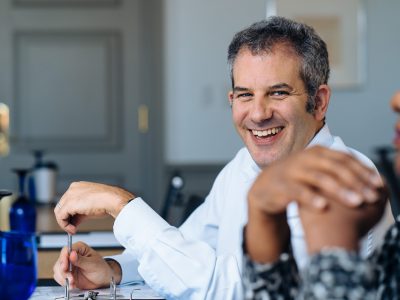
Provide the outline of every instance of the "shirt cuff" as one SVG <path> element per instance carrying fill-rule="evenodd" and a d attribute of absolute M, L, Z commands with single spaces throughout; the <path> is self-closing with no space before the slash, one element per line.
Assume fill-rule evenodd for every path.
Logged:
<path fill-rule="evenodd" d="M 128 251 L 134 255 L 139 261 L 149 244 L 163 231 L 171 226 L 163 219 L 148 205 L 140 198 L 136 198 L 125 206 L 118 215 L 114 223 L 114 234 L 116 238 Z"/>
<path fill-rule="evenodd" d="M 110 259 L 114 260 L 120 265 L 122 274 L 121 275 L 121 282 L 118 284 L 124 284 L 128 282 L 143 280 L 141 276 L 139 274 L 137 268 L 138 270 L 138 262 L 132 256 L 125 252 L 124 253 L 117 255 L 112 256 L 108 256 L 104 258 L 105 260 Z"/>

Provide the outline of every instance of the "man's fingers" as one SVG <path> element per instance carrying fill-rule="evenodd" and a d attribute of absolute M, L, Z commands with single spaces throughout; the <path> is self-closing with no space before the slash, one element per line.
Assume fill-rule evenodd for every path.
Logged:
<path fill-rule="evenodd" d="M 61 285 L 63 285 L 63 281 L 65 277 L 65 276 L 62 275 L 66 274 L 61 270 L 60 261 L 58 260 L 53 267 L 54 276 L 53 277 L 56 282 Z"/>
<path fill-rule="evenodd" d="M 67 247 L 63 247 L 60 253 L 59 260 L 60 267 L 63 272 L 67 272 L 68 270 L 69 259 L 68 255 L 68 251 Z"/>
<path fill-rule="evenodd" d="M 54 209 L 56 220 L 60 227 L 64 230 L 66 230 L 67 226 L 71 223 L 70 222 L 71 217 L 66 208 L 66 204 L 63 204 L 63 197 L 58 203 Z"/>
<path fill-rule="evenodd" d="M 68 272 L 67 277 L 69 281 L 69 287 L 70 289 L 74 289 L 77 288 L 76 282 L 75 280 L 75 276 L 74 278 L 73 274 L 69 273 Z"/>
<path fill-rule="evenodd" d="M 69 277 L 68 268 L 69 264 L 68 251 L 67 247 L 64 247 L 61 251 L 58 259 L 54 265 L 53 268 L 54 276 L 53 276 L 56 282 L 61 285 L 65 285 L 65 278 Z"/>
<path fill-rule="evenodd" d="M 56 219 L 57 222 L 62 229 L 71 234 L 75 234 L 77 231 L 77 223 L 71 221 L 75 218 L 69 214 L 74 212 L 69 212 L 68 207 L 68 205 L 63 205 L 60 199 L 59 205 L 58 203 L 54 210 L 54 211 Z"/>
<path fill-rule="evenodd" d="M 73 266 L 80 267 L 80 265 L 78 261 L 79 261 L 79 257 L 78 253 L 74 250 L 71 252 L 70 259 L 70 260 Z"/>
<path fill-rule="evenodd" d="M 71 261 L 74 266 L 81 269 L 86 270 L 93 270 L 97 268 L 98 266 L 98 261 L 94 260 L 95 259 L 91 256 L 82 255 L 80 251 L 72 251 L 71 254 Z M 87 248 L 82 250 L 86 252 Z"/>
<path fill-rule="evenodd" d="M 93 264 L 93 257 L 90 253 L 94 250 L 88 246 L 88 245 L 84 243 L 79 241 L 79 242 L 73 244 L 71 253 L 70 256 L 71 263 L 78 268 L 84 269 L 85 270 L 89 268 L 90 270 L 91 265 L 89 264 Z M 92 267 L 96 268 L 95 266 Z"/>

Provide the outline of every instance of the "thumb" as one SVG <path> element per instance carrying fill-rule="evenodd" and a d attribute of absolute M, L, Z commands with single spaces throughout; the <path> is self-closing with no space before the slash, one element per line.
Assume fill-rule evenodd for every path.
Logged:
<path fill-rule="evenodd" d="M 81 281 L 80 284 L 82 284 L 81 288 L 87 289 L 91 289 L 102 286 L 106 286 L 109 282 L 111 275 L 111 270 L 107 263 L 103 259 L 103 258 L 95 253 L 87 252 L 81 255 L 80 250 L 76 251 L 75 250 L 71 252 L 70 259 L 73 266 L 73 273 L 78 274 Z"/>
<path fill-rule="evenodd" d="M 73 250 L 70 255 L 70 260 L 73 265 L 79 268 L 84 269 L 88 269 L 89 266 L 93 264 L 91 258 L 78 254 L 78 252 L 74 250 Z"/>
<path fill-rule="evenodd" d="M 91 270 L 95 270 L 98 269 L 98 261 L 95 256 L 89 255 L 82 255 L 78 252 L 76 251 L 72 251 L 70 257 L 71 263 L 82 270 L 90 272 Z"/>

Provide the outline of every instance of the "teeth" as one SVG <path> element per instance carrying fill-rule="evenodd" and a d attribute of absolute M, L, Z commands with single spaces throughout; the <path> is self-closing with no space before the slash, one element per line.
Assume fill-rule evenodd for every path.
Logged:
<path fill-rule="evenodd" d="M 278 127 L 274 128 L 265 130 L 252 130 L 253 135 L 260 137 L 269 136 L 275 135 L 275 134 L 279 133 L 282 129 L 282 127 Z"/>

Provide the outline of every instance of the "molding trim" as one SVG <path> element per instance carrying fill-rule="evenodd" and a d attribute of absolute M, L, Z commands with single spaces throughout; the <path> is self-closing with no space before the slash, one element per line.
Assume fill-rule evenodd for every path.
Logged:
<path fill-rule="evenodd" d="M 81 30 L 37 30 L 31 31 L 22 30 L 14 32 L 13 37 L 13 47 L 14 59 L 13 63 L 14 77 L 14 100 L 11 109 L 13 115 L 11 127 L 10 138 L 12 145 L 17 149 L 45 149 L 53 152 L 100 150 L 117 150 L 121 148 L 121 141 L 123 116 L 122 111 L 122 41 L 121 32 L 113 30 L 93 30 L 89 31 Z M 25 46 L 38 45 L 42 43 L 58 45 L 61 42 L 69 43 L 80 46 L 82 41 L 88 42 L 92 41 L 97 45 L 100 43 L 105 49 L 104 61 L 105 75 L 104 81 L 105 85 L 105 89 L 106 107 L 104 108 L 107 112 L 105 134 L 97 137 L 72 137 L 74 136 L 62 137 L 54 136 L 41 138 L 26 136 L 22 134 L 21 116 L 23 108 L 22 89 L 24 85 L 24 80 L 30 79 L 23 77 L 30 73 L 25 71 L 26 65 L 23 63 Z M 90 116 L 88 116 L 88 122 L 90 122 Z M 51 126 L 51 124 L 46 124 L 46 126 Z"/>
<path fill-rule="evenodd" d="M 83 8 L 90 7 L 88 8 L 97 7 L 115 7 L 121 4 L 122 0 L 13 0 L 12 2 L 13 6 L 17 7 L 28 8 L 47 8 L 45 7 L 57 8 L 72 7 Z"/>

